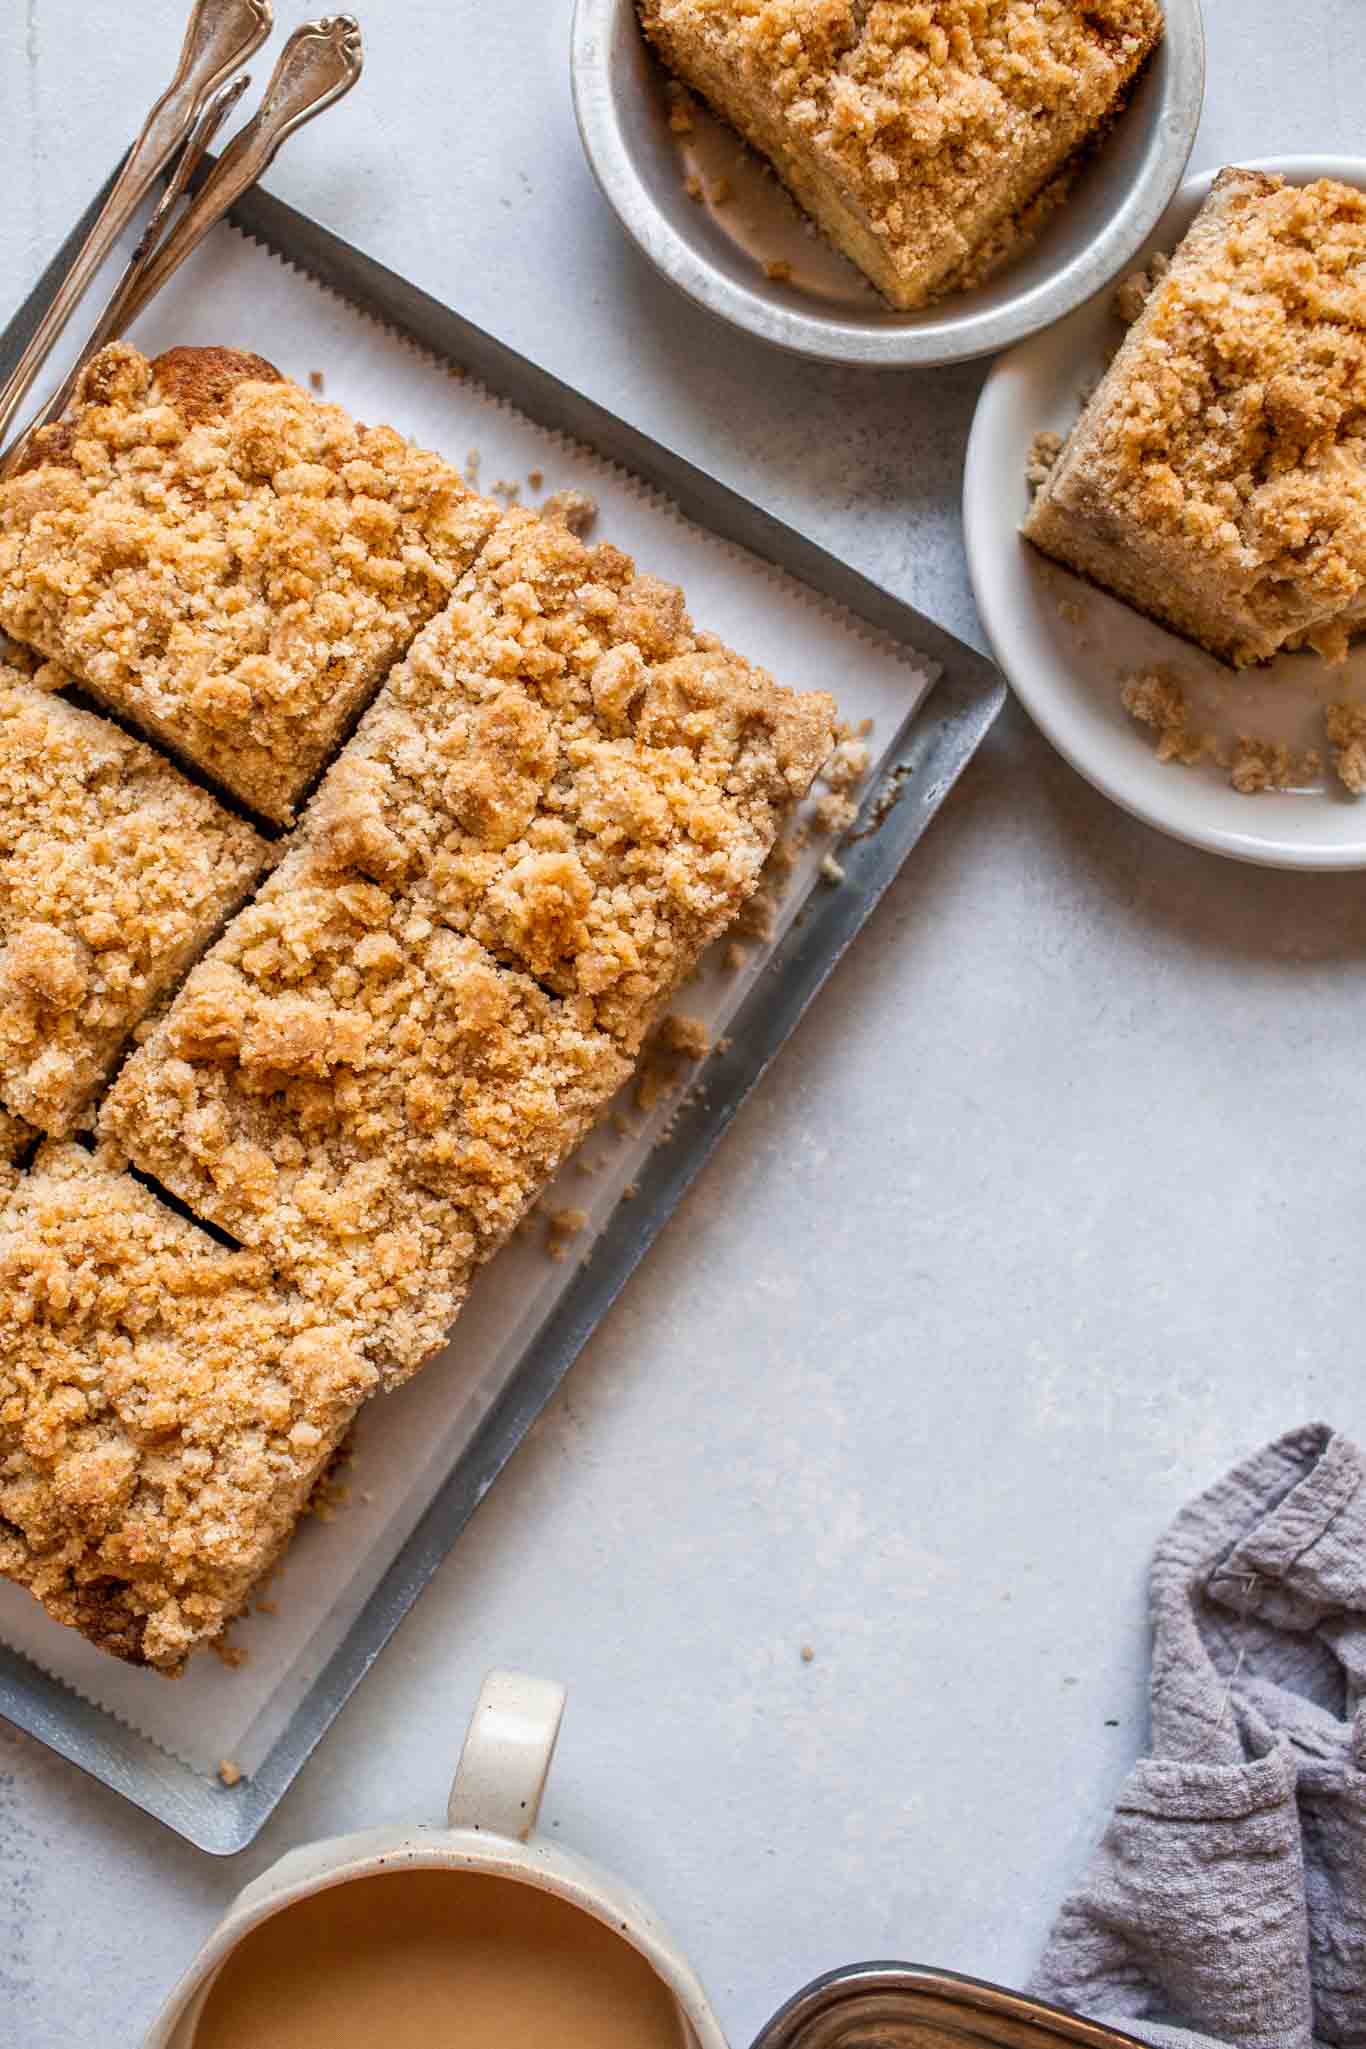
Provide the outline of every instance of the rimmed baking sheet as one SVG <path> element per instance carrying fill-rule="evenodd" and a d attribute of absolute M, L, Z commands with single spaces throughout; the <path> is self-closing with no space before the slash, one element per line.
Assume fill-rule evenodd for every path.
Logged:
<path fill-rule="evenodd" d="M 682 582 L 695 617 L 797 686 L 832 688 L 848 721 L 872 725 L 859 825 L 840 848 L 808 819 L 779 881 L 771 932 L 743 939 L 743 961 L 719 948 L 674 1006 L 707 1026 L 714 1049 L 701 1063 L 683 1061 L 652 1104 L 631 1090 L 564 1171 L 536 1220 L 482 1273 L 448 1350 L 407 1387 L 364 1412 L 341 1511 L 304 1528 L 270 1590 L 270 1612 L 253 1611 L 231 1634 L 246 1660 L 233 1669 L 204 1654 L 177 1683 L 119 1665 L 47 1619 L 20 1589 L 0 1586 L 0 1711 L 207 1850 L 228 1854 L 249 1843 L 500 1470 L 749 1090 L 863 921 L 996 714 L 1002 685 L 981 657 L 671 454 L 640 437 L 279 203 L 255 194 L 241 225 L 265 241 L 223 229 L 147 313 L 133 337 L 150 351 L 178 340 L 249 346 L 366 419 L 385 419 L 466 467 L 473 453 L 481 485 L 532 504 L 554 489 L 581 488 L 600 505 L 595 532 L 619 542 L 654 572 Z M 0 366 L 21 344 L 32 300 L 0 342 Z M 230 1788 L 216 1774 L 225 1757 L 244 1773 Z"/>

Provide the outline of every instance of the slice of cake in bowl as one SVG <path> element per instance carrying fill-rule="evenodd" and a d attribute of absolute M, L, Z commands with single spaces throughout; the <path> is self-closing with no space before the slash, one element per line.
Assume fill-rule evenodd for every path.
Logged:
<path fill-rule="evenodd" d="M 1031 208 L 1067 164 L 1105 129 L 1164 30 L 1158 0 L 921 0 L 638 0 L 644 31 L 667 64 L 767 158 L 803 208 L 896 309 L 912 309 L 993 269 L 1027 233 Z"/>
<path fill-rule="evenodd" d="M 1224 169 L 1073 431 L 1024 522 L 1023 533 L 1041 550 L 1237 668 L 1267 661 L 1284 648 L 1311 647 L 1332 662 L 1343 659 L 1352 636 L 1366 628 L 1366 193 L 1327 178 L 1298 187 L 1255 170 Z"/>

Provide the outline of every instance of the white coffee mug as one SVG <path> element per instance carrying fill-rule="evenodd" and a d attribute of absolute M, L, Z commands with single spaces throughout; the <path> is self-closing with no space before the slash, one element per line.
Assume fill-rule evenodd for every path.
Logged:
<path fill-rule="evenodd" d="M 146 2038 L 145 2049 L 192 2049 L 199 2020 L 218 1971 L 240 1942 L 261 1923 L 303 1899 L 354 1880 L 411 1869 L 481 1872 L 546 1890 L 611 1928 L 644 1957 L 672 1996 L 682 2020 L 686 2049 L 727 2049 L 725 2037 L 697 1976 L 649 1907 L 620 1880 L 533 1832 L 562 1717 L 566 1691 L 558 1683 L 497 1670 L 486 1678 L 467 1732 L 449 1798 L 446 1827 L 375 1828 L 293 1849 L 244 1889 L 177 1985 Z"/>

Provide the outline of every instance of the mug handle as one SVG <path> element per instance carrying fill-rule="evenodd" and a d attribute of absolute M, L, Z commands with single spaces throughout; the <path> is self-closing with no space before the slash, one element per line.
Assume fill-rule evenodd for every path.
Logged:
<path fill-rule="evenodd" d="M 566 1689 L 559 1683 L 508 1670 L 496 1670 L 487 1674 L 469 1724 L 448 1802 L 448 1825 L 454 1829 L 473 1829 L 525 1843 L 534 1828 L 565 1705 Z"/>

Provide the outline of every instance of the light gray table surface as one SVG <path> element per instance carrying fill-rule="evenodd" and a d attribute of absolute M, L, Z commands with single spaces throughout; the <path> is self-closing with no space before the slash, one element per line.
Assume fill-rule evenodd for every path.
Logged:
<path fill-rule="evenodd" d="M 739 2049 L 778 2002 L 816 1970 L 861 1956 L 894 1954 L 1021 1982 L 1144 1734 L 1144 1574 L 1153 1540 L 1183 1499 L 1264 1438 L 1314 1415 L 1366 1432 L 1360 1335 L 1366 880 L 1257 873 L 1162 841 L 1095 797 L 1013 710 L 459 1546 L 252 1851 L 227 1864 L 202 1856 L 25 1738 L 0 1734 L 0 2042 L 8 2049 L 132 2049 L 163 1992 L 238 1887 L 294 1842 L 384 1819 L 435 1817 L 482 1670 L 510 1662 L 565 1678 L 572 1699 L 545 1815 L 555 1834 L 636 1879 L 690 1951 Z M 982 367 L 911 376 L 846 373 L 788 362 L 721 331 L 656 280 L 621 237 L 581 162 L 566 82 L 569 0 L 393 0 L 366 13 L 370 57 L 361 90 L 280 160 L 274 189 L 975 639 L 959 543 L 959 471 Z M 8 0 L 0 16 L 0 302 L 15 305 L 121 148 L 178 42 L 182 0 Z M 1249 154 L 1360 149 L 1366 7 L 1359 1 L 1207 0 L 1211 83 L 1195 168 Z"/>

